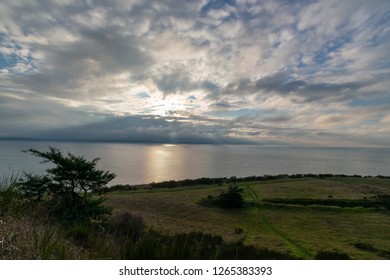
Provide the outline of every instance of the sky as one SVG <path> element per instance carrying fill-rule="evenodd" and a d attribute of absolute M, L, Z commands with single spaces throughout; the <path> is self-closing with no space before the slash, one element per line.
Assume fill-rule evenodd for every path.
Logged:
<path fill-rule="evenodd" d="M 94 0 L 1 0 L 0 6 L 0 137 L 25 137 L 53 139 L 174 143 L 244 143 L 334 146 L 373 146 L 390 147 L 390 1 L 386 0 L 271 0 L 215 0 L 188 1 Z"/>

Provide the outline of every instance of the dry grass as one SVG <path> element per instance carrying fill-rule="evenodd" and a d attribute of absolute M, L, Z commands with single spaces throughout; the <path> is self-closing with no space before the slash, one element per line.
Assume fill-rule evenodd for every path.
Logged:
<path fill-rule="evenodd" d="M 107 197 L 106 205 L 113 207 L 114 211 L 123 210 L 127 210 L 135 214 L 142 216 L 147 226 L 166 233 L 183 233 L 195 231 L 201 231 L 221 235 L 228 241 L 236 241 L 242 238 L 244 234 L 237 234 L 234 229 L 244 228 L 245 222 L 241 220 L 242 215 L 240 210 L 227 210 L 216 208 L 207 208 L 203 207 L 198 204 L 199 200 L 207 194 L 217 195 L 222 188 L 220 187 L 204 187 L 200 188 L 183 188 L 164 190 L 159 190 L 128 192 L 108 194 Z M 219 221 L 215 224 L 211 221 Z"/>
<path fill-rule="evenodd" d="M 83 255 L 82 251 L 64 238 L 62 231 L 56 226 L 43 223 L 36 220 L 31 216 L 21 216 L 5 215 L 0 220 L 0 259 L 76 259 Z"/>
<path fill-rule="evenodd" d="M 340 199 L 362 199 L 365 197 L 371 197 L 380 194 L 390 193 L 390 185 L 389 180 L 382 180 L 378 179 L 374 180 L 366 179 L 355 179 L 348 182 L 347 178 L 330 178 L 328 179 L 315 179 L 293 180 L 288 181 L 278 180 L 262 183 L 250 183 L 250 186 L 263 198 L 301 198 L 326 199 L 330 197 Z"/>
<path fill-rule="evenodd" d="M 348 253 L 352 258 L 361 259 L 380 259 L 381 257 L 374 253 L 357 249 L 352 243 L 363 242 L 390 252 L 390 243 L 387 236 L 390 231 L 390 216 L 388 212 L 381 212 L 373 209 L 328 207 L 324 206 L 266 206 L 261 203 L 263 198 L 302 198 L 325 199 L 331 198 L 340 199 L 361 199 L 375 196 L 379 194 L 390 194 L 390 180 L 353 178 L 305 179 L 285 179 L 262 182 L 249 182 L 240 184 L 245 190 L 244 194 L 246 201 L 257 202 L 257 206 L 239 210 L 229 210 L 199 206 L 198 202 L 209 195 L 215 196 L 226 187 L 216 186 L 201 187 L 195 188 L 159 189 L 107 194 L 107 204 L 115 209 L 126 210 L 142 216 L 147 225 L 161 231 L 173 233 L 181 232 L 200 231 L 220 235 L 227 240 L 244 240 L 245 243 L 283 252 L 291 252 L 299 257 L 308 258 L 313 258 L 318 250 L 334 250 Z M 243 229 L 238 235 L 235 229 Z"/>
<path fill-rule="evenodd" d="M 331 178 L 329 179 L 306 179 L 288 180 L 284 179 L 261 182 L 248 182 L 239 184 L 245 190 L 244 194 L 246 202 L 253 202 L 243 209 L 224 209 L 200 206 L 199 201 L 209 195 L 216 196 L 228 186 L 204 186 L 130 191 L 107 193 L 105 204 L 115 209 L 111 220 L 114 230 L 108 232 L 89 225 L 79 224 L 67 228 L 52 221 L 45 221 L 38 208 L 34 207 L 35 215 L 30 211 L 16 211 L 19 200 L 10 192 L 0 197 L 0 201 L 14 207 L 0 213 L 0 259 L 80 259 L 127 258 L 128 254 L 122 250 L 123 244 L 117 241 L 124 236 L 136 239 L 139 233 L 129 229 L 135 227 L 142 229 L 144 222 L 150 228 L 169 234 L 197 232 L 220 235 L 227 241 L 242 240 L 246 244 L 281 252 L 290 252 L 297 257 L 312 259 L 318 251 L 336 251 L 346 253 L 355 259 L 375 259 L 388 258 L 390 250 L 388 235 L 390 231 L 390 211 L 362 208 L 345 208 L 330 206 L 277 205 L 262 203 L 263 198 L 301 198 L 324 199 L 331 197 L 337 199 L 360 199 L 381 194 L 390 194 L 390 180 L 351 178 Z M 135 256 L 142 256 L 143 250 L 136 251 L 129 242 L 129 252 L 136 252 Z M 153 235 L 147 235 L 150 240 L 140 240 L 154 245 Z M 353 244 L 364 244 L 360 248 Z"/>

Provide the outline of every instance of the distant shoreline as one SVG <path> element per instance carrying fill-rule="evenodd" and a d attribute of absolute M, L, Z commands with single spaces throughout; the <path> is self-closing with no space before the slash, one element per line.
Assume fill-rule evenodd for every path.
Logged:
<path fill-rule="evenodd" d="M 14 141 L 17 142 L 42 142 L 65 143 L 88 143 L 99 144 L 97 143 L 106 144 L 129 144 L 162 145 L 224 145 L 251 146 L 274 147 L 301 148 L 323 148 L 346 149 L 390 149 L 390 147 L 386 146 L 325 146 L 314 145 L 304 144 L 306 145 L 299 144 L 295 144 L 258 142 L 234 142 L 236 141 L 228 142 L 200 141 L 172 141 L 168 142 L 166 141 L 150 140 L 146 141 L 142 140 L 122 139 L 64 139 L 42 138 L 18 137 L 0 137 L 0 142 Z"/>
<path fill-rule="evenodd" d="M 377 175 L 373 176 L 369 175 L 358 175 L 336 174 L 312 174 L 291 174 L 269 175 L 258 176 L 238 177 L 233 176 L 231 177 L 205 178 L 190 179 L 176 180 L 172 180 L 157 182 L 153 182 L 145 184 L 117 184 L 110 187 L 107 187 L 103 190 L 106 192 L 119 191 L 127 191 L 143 189 L 162 188 L 172 188 L 190 186 L 210 185 L 227 184 L 243 182 L 249 182 L 266 181 L 280 179 L 313 179 L 336 178 L 358 178 L 362 179 L 371 178 L 385 179 L 390 180 L 390 176 L 382 175 Z"/>

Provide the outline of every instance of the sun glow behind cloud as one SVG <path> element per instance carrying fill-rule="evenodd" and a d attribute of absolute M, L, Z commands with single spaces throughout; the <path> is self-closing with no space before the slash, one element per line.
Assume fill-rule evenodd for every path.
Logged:
<path fill-rule="evenodd" d="M 64 135 L 59 129 L 74 131 L 91 124 L 100 125 L 101 136 L 89 133 L 98 138 L 109 134 L 108 122 L 113 127 L 115 122 L 124 126 L 123 131 L 116 130 L 123 139 L 139 132 L 139 140 L 150 141 L 148 137 L 158 130 L 163 140 L 170 135 L 196 143 L 198 135 L 213 142 L 222 142 L 237 138 L 263 143 L 278 143 L 332 145 L 390 145 L 388 123 L 390 108 L 390 62 L 388 54 L 390 47 L 389 17 L 390 5 L 387 0 L 359 1 L 254 1 L 250 0 L 222 1 L 93 1 L 81 4 L 76 1 L 53 1 L 19 2 L 5 0 L 0 3 L 0 120 L 1 136 L 53 136 Z M 167 121 L 158 125 L 153 121 L 156 117 Z M 124 117 L 130 123 L 123 123 Z M 73 133 L 74 138 L 81 137 Z"/>

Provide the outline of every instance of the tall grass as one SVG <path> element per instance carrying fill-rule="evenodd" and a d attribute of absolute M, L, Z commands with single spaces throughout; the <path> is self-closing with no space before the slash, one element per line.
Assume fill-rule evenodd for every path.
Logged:
<path fill-rule="evenodd" d="M 270 250 L 263 248 L 257 248 L 245 245 L 241 242 L 232 243 L 228 243 L 223 240 L 221 236 L 207 234 L 200 232 L 183 233 L 171 235 L 165 235 L 149 229 L 137 242 L 128 242 L 122 245 L 121 249 L 117 257 L 120 259 L 134 259 L 157 260 L 171 259 L 175 260 L 224 259 L 294 259 L 294 257 L 288 253 L 283 253 Z"/>
<path fill-rule="evenodd" d="M 18 180 L 19 176 L 12 172 L 9 174 L 3 174 L 0 178 L 0 217 L 11 211 L 12 212 L 19 212 L 21 205 L 22 207 L 22 202 L 20 199 L 20 195 L 17 190 Z"/>
<path fill-rule="evenodd" d="M 75 259 L 86 258 L 84 251 L 79 248 L 67 240 L 60 226 L 47 224 L 28 215 L 20 215 L 16 216 L 8 214 L 2 218 L 2 223 L 0 227 L 0 259 Z"/>
<path fill-rule="evenodd" d="M 0 259 L 69 259 L 77 257 L 79 253 L 77 249 L 65 239 L 60 227 L 54 223 L 45 221 L 46 216 L 39 207 L 25 200 L 19 191 L 18 186 L 19 178 L 18 174 L 12 172 L 9 174 L 3 174 L 0 179 Z"/>

